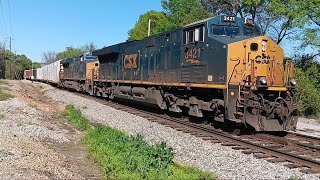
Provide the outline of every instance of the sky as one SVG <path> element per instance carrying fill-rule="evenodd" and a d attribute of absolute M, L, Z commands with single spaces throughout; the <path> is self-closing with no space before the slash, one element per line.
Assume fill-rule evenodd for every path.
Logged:
<path fill-rule="evenodd" d="M 36 62 L 42 62 L 42 53 L 50 51 L 61 52 L 68 46 L 79 47 L 87 43 L 92 42 L 100 48 L 125 41 L 128 37 L 128 31 L 133 28 L 140 15 L 151 10 L 162 11 L 161 0 L 122 0 L 120 1 L 112 0 L 23 0 L 0 0 L 0 42 L 5 44 L 7 49 L 9 46 L 9 38 L 12 37 L 12 51 L 18 54 L 24 54 L 32 60 Z M 286 39 L 281 45 L 284 49 L 285 55 L 289 55 L 297 52 L 292 48 L 298 44 Z M 312 48 L 306 51 L 312 52 Z"/>
<path fill-rule="evenodd" d="M 13 37 L 12 44 L 12 52 L 17 51 L 17 54 L 24 54 L 32 60 L 37 62 L 41 62 L 43 53 L 49 51 L 62 52 L 67 46 L 79 47 L 87 43 L 92 42 L 99 48 L 125 41 L 128 37 L 128 31 L 133 28 L 140 15 L 150 10 L 162 10 L 160 0 L 122 0 L 120 1 L 110 0 L 22 0 L 0 0 L 1 9 L 0 18 L 0 42 L 6 41 L 6 48 L 10 47 L 8 38 Z"/>

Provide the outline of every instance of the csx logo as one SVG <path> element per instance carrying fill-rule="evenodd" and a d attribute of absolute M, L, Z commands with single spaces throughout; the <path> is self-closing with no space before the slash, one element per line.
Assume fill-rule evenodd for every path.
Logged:
<path fill-rule="evenodd" d="M 125 55 L 123 59 L 123 64 L 124 68 L 137 68 L 137 54 L 128 54 L 130 55 Z"/>

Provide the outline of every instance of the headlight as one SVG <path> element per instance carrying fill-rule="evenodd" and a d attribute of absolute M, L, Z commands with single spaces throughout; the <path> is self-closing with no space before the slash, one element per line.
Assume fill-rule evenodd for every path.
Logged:
<path fill-rule="evenodd" d="M 262 42 L 262 52 L 265 52 L 266 51 L 267 43 L 264 39 Z"/>
<path fill-rule="evenodd" d="M 297 83 L 295 79 L 290 79 L 290 83 L 292 86 L 296 86 Z"/>
<path fill-rule="evenodd" d="M 266 85 L 267 84 L 267 80 L 266 77 L 260 77 L 259 82 L 260 80 L 261 85 Z"/>

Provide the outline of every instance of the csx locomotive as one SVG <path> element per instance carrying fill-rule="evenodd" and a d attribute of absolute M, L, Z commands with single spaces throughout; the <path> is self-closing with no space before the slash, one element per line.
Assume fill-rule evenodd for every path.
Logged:
<path fill-rule="evenodd" d="M 290 61 L 284 62 L 283 50 L 269 37 L 260 35 L 259 28 L 249 19 L 244 19 L 233 16 L 222 15 L 193 23 L 181 28 L 148 37 L 139 41 L 129 41 L 107 47 L 94 51 L 91 61 L 85 60 L 81 57 L 77 59 L 66 59 L 61 61 L 59 86 L 70 88 L 111 99 L 126 101 L 138 104 L 142 104 L 177 113 L 186 113 L 194 117 L 210 119 L 212 121 L 228 122 L 232 121 L 258 131 L 278 131 L 295 130 L 297 123 L 296 114 L 296 102 L 293 91 L 297 82 L 293 77 L 294 66 Z M 98 60 L 93 59 L 98 56 Z"/>

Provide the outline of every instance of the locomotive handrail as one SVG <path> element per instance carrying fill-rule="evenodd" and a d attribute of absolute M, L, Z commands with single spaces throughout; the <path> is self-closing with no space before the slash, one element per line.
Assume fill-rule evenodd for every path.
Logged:
<path fill-rule="evenodd" d="M 234 66 L 234 67 L 229 79 L 228 84 L 230 84 L 230 82 L 234 73 L 234 72 L 236 68 L 240 63 L 241 62 L 239 58 L 237 59 L 229 59 L 232 61 L 238 61 Z"/>

